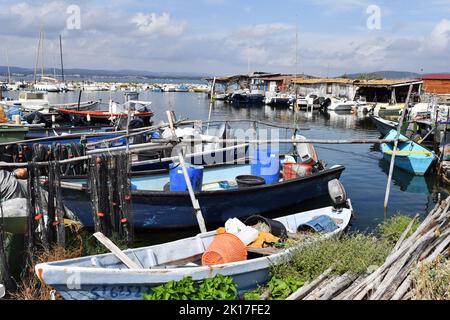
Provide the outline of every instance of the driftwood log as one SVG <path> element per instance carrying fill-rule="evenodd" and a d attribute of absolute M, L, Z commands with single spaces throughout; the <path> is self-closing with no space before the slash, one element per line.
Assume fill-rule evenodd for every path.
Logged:
<path fill-rule="evenodd" d="M 412 280 L 414 272 L 424 264 L 429 263 L 441 256 L 447 254 L 450 243 L 450 197 L 435 206 L 411 237 L 407 237 L 418 217 L 417 215 L 408 226 L 387 258 L 384 264 L 369 275 L 356 276 L 349 273 L 339 276 L 331 276 L 333 270 L 329 269 L 310 284 L 306 285 L 290 296 L 287 300 L 406 300 L 412 298 Z"/>

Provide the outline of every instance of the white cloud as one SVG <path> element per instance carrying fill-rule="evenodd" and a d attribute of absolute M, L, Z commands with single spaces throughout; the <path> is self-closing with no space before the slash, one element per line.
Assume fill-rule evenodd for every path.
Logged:
<path fill-rule="evenodd" d="M 258 38 L 267 37 L 279 32 L 284 31 L 291 29 L 291 26 L 283 23 L 274 23 L 270 24 L 261 24 L 243 27 L 238 29 L 235 33 L 241 37 L 254 38 Z"/>
<path fill-rule="evenodd" d="M 156 37 L 161 35 L 166 36 L 176 37 L 182 35 L 186 28 L 186 22 L 177 23 L 172 21 L 169 13 L 165 12 L 158 16 L 156 13 L 151 13 L 147 14 L 139 13 L 134 16 L 131 20 L 132 23 L 136 25 L 137 29 L 142 33 L 147 35 Z"/>
<path fill-rule="evenodd" d="M 435 26 L 430 35 L 427 39 L 427 43 L 426 44 L 430 49 L 435 50 L 443 51 L 443 50 L 447 49 L 450 41 L 450 20 L 444 19 Z"/>

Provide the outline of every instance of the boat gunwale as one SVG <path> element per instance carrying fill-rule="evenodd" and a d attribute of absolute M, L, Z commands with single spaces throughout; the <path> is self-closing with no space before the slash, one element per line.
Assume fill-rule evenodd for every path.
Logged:
<path fill-rule="evenodd" d="M 195 192 L 195 195 L 201 198 L 210 196 L 219 195 L 238 194 L 252 193 L 256 191 L 262 191 L 274 189 L 289 185 L 316 179 L 321 177 L 330 175 L 336 173 L 342 174 L 346 168 L 342 165 L 338 165 L 335 167 L 327 169 L 308 176 L 285 181 L 281 181 L 276 183 L 250 187 L 246 188 L 227 189 L 221 190 L 215 190 Z M 164 198 L 173 198 L 188 197 L 190 192 L 169 192 L 162 190 L 131 190 L 132 196 L 142 197 L 149 196 Z M 78 184 L 72 189 L 87 193 L 89 191 L 86 184 L 82 184 L 81 189 Z M 70 189 L 72 190 L 70 183 L 66 183 L 61 187 L 64 189 Z"/>

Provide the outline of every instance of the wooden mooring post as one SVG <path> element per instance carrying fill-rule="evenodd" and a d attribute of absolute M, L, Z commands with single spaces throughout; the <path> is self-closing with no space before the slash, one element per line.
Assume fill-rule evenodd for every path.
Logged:
<path fill-rule="evenodd" d="M 413 85 L 410 85 L 407 97 L 404 108 L 403 109 L 401 118 L 398 125 L 397 134 L 395 139 L 394 144 L 393 152 L 391 160 L 389 173 L 387 185 L 386 190 L 384 205 L 385 214 L 387 214 L 387 211 L 390 193 L 392 179 L 395 162 L 396 155 L 402 127 L 405 119 L 406 113 L 406 111 L 408 107 L 412 92 L 413 88 Z"/>

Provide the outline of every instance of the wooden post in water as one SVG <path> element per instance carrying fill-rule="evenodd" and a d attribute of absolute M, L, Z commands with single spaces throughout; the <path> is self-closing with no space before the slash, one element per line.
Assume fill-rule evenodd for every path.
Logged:
<path fill-rule="evenodd" d="M 209 134 L 210 120 L 211 122 L 212 111 L 214 96 L 215 89 L 216 77 L 214 77 L 213 84 L 212 83 L 211 93 L 210 104 L 208 120 L 207 129 L 207 134 Z"/>
<path fill-rule="evenodd" d="M 389 173 L 388 180 L 385 197 L 384 205 L 385 215 L 387 212 L 388 204 L 389 200 L 391 185 L 394 167 L 397 150 L 398 146 L 398 142 L 400 137 L 401 131 L 406 114 L 406 111 L 408 107 L 412 92 L 413 86 L 414 85 L 410 85 L 407 97 L 404 108 L 403 109 L 401 118 L 398 125 L 397 134 L 395 139 L 394 144 L 393 152 L 391 160 Z"/>

